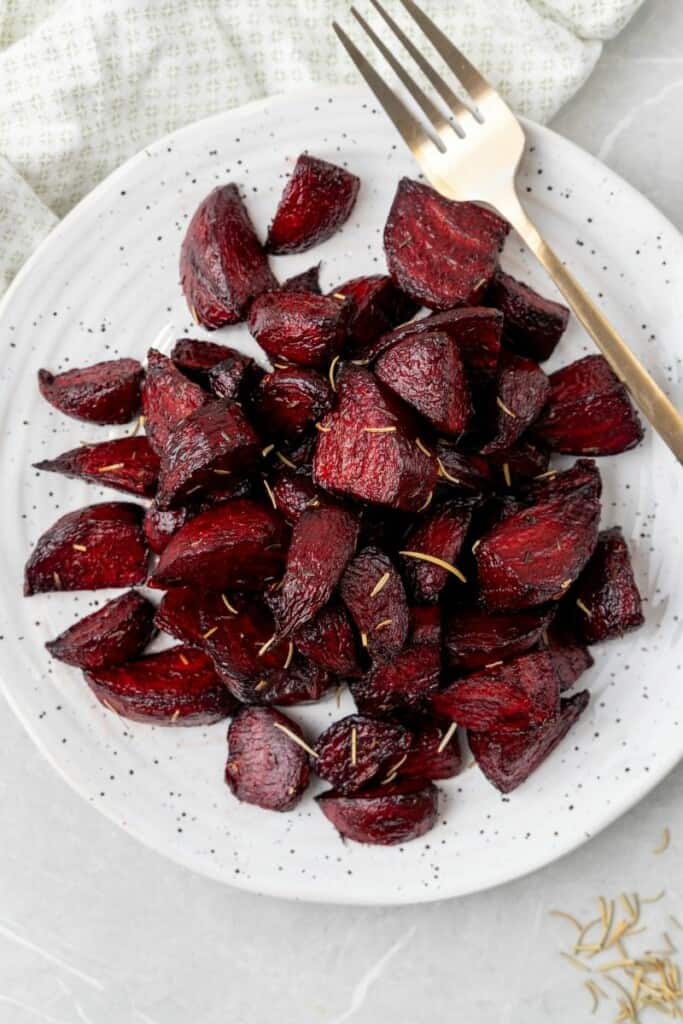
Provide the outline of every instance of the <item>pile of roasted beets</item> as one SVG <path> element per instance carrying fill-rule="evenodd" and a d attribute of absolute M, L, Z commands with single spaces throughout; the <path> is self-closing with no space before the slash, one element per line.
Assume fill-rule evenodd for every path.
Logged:
<path fill-rule="evenodd" d="M 180 253 L 182 285 L 195 320 L 212 330 L 244 320 L 272 363 L 270 371 L 224 344 L 182 338 L 168 357 L 151 349 L 145 365 L 125 358 L 38 378 L 43 397 L 66 415 L 101 424 L 126 423 L 142 412 L 145 433 L 84 445 L 37 466 L 149 499 L 149 503 L 103 502 L 66 514 L 39 538 L 25 568 L 25 593 L 146 585 L 165 592 L 158 607 L 133 589 L 109 602 L 46 645 L 53 656 L 83 670 L 91 690 L 107 708 L 131 719 L 169 725 L 198 725 L 232 716 L 225 780 L 237 798 L 271 810 L 288 811 L 300 801 L 312 771 L 333 787 L 318 797 L 319 806 L 343 836 L 369 843 L 397 843 L 425 833 L 437 820 L 437 781 L 462 770 L 461 727 L 481 771 L 504 794 L 521 784 L 553 750 L 588 704 L 588 691 L 568 693 L 592 661 L 587 645 L 620 635 L 642 623 L 641 603 L 620 529 L 599 532 L 601 479 L 591 456 L 613 455 L 636 445 L 643 435 L 628 395 L 600 355 L 587 356 L 547 376 L 539 364 L 550 357 L 565 329 L 569 311 L 501 271 L 497 260 L 509 226 L 493 213 L 475 204 L 451 202 L 415 180 L 401 180 L 386 223 L 384 242 L 389 274 L 354 278 L 322 294 L 317 266 L 279 286 L 265 254 L 300 252 L 330 236 L 352 213 L 360 181 L 346 170 L 309 156 L 300 156 L 262 247 L 235 184 L 217 188 L 199 205 Z M 345 684 L 359 709 L 314 738 L 277 708 L 314 700 Z M 142 653 L 158 629 L 180 642 L 160 653 Z M 549 469 L 551 452 L 581 456 L 569 470 Z"/>

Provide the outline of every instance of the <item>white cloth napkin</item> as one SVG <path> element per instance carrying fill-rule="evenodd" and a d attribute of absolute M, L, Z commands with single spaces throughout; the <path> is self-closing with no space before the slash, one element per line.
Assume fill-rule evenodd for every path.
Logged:
<path fill-rule="evenodd" d="M 344 0 L 5 0 L 0 5 L 0 294 L 31 252 L 61 216 L 109 172 L 150 141 L 189 122 L 264 95 L 308 83 L 353 83 L 357 76 L 330 29 L 331 18 L 340 16 L 351 28 Z M 540 121 L 548 120 L 587 78 L 600 55 L 603 40 L 616 34 L 643 0 L 423 0 L 425 8 L 505 94 L 516 110 Z M 399 3 L 386 0 L 401 21 Z"/>

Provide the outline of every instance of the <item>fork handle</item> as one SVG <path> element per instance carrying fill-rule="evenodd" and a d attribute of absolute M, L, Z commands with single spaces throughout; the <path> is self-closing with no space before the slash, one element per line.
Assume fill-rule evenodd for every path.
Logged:
<path fill-rule="evenodd" d="M 679 461 L 683 463 L 683 417 L 636 357 L 629 347 L 545 241 L 524 210 L 516 194 L 512 192 L 494 204 L 496 208 L 509 221 L 549 274 L 571 308 L 614 371 L 627 388 L 639 408 Z"/>

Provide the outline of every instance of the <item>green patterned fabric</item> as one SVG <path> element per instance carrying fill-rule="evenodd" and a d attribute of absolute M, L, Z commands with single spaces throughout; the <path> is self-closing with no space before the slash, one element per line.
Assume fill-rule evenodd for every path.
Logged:
<path fill-rule="evenodd" d="M 5 0 L 0 7 L 0 292 L 55 222 L 112 169 L 155 138 L 199 118 L 261 96 L 309 83 L 354 83 L 358 77 L 329 28 L 333 16 L 344 15 L 345 4 L 335 0 Z M 498 86 L 519 112 L 546 122 L 587 78 L 601 53 L 602 40 L 618 32 L 642 0 L 424 0 L 424 7 Z M 386 0 L 399 21 L 405 21 L 396 0 Z"/>

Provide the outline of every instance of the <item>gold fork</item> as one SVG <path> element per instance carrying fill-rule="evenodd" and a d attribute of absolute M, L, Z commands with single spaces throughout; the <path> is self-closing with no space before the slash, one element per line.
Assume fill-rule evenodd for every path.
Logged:
<path fill-rule="evenodd" d="M 515 175 L 526 143 L 522 126 L 499 94 L 413 0 L 400 1 L 462 86 L 473 106 L 463 103 L 440 73 L 435 69 L 378 0 L 370 1 L 450 111 L 453 123 L 411 75 L 354 6 L 352 14 L 430 123 L 433 137 L 393 91 L 336 21 L 332 26 L 343 46 L 404 140 L 432 186 L 450 199 L 484 202 L 508 220 L 542 264 L 611 367 L 627 387 L 640 409 L 678 459 L 683 462 L 683 418 L 621 337 L 543 239 L 521 205 L 515 188 Z"/>

